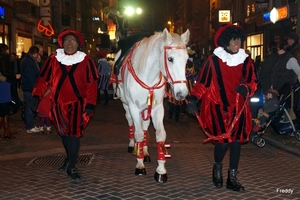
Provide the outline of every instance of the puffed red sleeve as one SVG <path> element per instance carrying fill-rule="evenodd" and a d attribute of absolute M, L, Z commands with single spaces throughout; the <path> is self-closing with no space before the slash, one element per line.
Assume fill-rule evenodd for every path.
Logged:
<path fill-rule="evenodd" d="M 52 64 L 50 63 L 54 63 L 52 61 L 54 58 L 53 54 L 52 56 L 48 57 L 48 58 L 45 63 L 42 67 L 39 73 L 39 75 L 32 93 L 32 95 L 36 95 L 37 96 L 42 97 L 42 96 L 48 88 L 48 83 L 49 83 L 52 71 Z"/>
<path fill-rule="evenodd" d="M 257 76 L 254 63 L 252 59 L 248 59 L 248 61 L 246 65 L 246 73 L 244 77 L 244 80 L 243 84 L 244 84 L 248 87 L 249 91 L 249 96 L 253 96 L 257 88 Z"/>
<path fill-rule="evenodd" d="M 87 95 L 86 102 L 87 104 L 96 105 L 97 95 L 97 88 L 99 76 L 97 69 L 93 60 L 89 57 L 88 60 L 88 64 L 86 69 L 87 71 L 87 91 Z"/>
<path fill-rule="evenodd" d="M 202 66 L 199 72 L 198 80 L 197 81 L 192 90 L 191 95 L 196 96 L 199 100 L 205 92 L 208 87 L 210 86 L 212 78 L 212 70 L 211 65 L 212 61 L 209 57 Z"/>

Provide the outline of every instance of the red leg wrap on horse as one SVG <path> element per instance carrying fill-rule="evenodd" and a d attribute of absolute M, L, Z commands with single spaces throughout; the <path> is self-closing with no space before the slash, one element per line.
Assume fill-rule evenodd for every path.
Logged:
<path fill-rule="evenodd" d="M 164 148 L 165 143 L 163 142 L 157 142 L 157 147 L 158 153 L 157 160 L 165 160 L 165 154 L 164 150 L 165 146 Z"/>
<path fill-rule="evenodd" d="M 143 142 L 138 142 L 136 143 L 137 147 L 137 153 L 136 154 L 137 158 L 143 159 L 144 158 L 143 147 Z"/>
<path fill-rule="evenodd" d="M 128 134 L 129 139 L 134 139 L 134 126 L 128 126 L 129 136 Z"/>
<path fill-rule="evenodd" d="M 144 146 L 147 146 L 147 132 L 148 134 L 147 130 L 144 130 L 144 138 L 143 143 L 144 141 Z"/>

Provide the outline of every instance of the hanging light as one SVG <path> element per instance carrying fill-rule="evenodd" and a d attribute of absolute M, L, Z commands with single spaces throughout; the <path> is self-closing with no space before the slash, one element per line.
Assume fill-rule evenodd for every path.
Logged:
<path fill-rule="evenodd" d="M 273 21 L 274 25 L 278 19 L 278 12 L 276 8 L 275 7 L 271 10 L 270 15 L 270 19 L 272 23 Z"/>

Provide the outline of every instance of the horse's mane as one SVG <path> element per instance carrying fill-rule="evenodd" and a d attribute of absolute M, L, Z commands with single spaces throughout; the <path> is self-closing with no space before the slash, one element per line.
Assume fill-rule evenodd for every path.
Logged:
<path fill-rule="evenodd" d="M 161 47 L 164 43 L 162 34 L 164 33 L 162 32 L 154 32 L 156 33 L 148 38 L 145 38 L 141 41 L 142 49 L 141 51 L 137 51 L 136 54 L 137 58 L 139 58 L 137 62 L 136 71 L 139 72 L 143 71 L 147 65 L 147 63 L 149 55 L 153 54 L 154 52 L 152 51 L 156 51 L 159 55 L 160 54 L 164 53 L 160 51 L 163 49 Z M 169 44 L 167 45 L 181 45 L 185 46 L 185 45 L 180 36 L 180 35 L 174 33 L 170 33 L 173 38 L 172 42 Z"/>
<path fill-rule="evenodd" d="M 154 32 L 156 33 L 148 38 L 145 38 L 141 41 L 142 49 L 141 51 L 137 51 L 136 54 L 136 56 L 140 59 L 138 59 L 136 71 L 139 72 L 140 72 L 147 66 L 148 56 L 155 51 L 160 51 L 158 47 L 158 45 L 162 45 L 162 41 L 158 42 L 158 40 L 162 40 L 162 38 L 160 38 L 162 34 L 162 32 Z"/>

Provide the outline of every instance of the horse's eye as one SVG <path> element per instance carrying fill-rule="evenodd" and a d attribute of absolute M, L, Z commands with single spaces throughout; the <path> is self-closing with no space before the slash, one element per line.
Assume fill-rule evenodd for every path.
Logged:
<path fill-rule="evenodd" d="M 168 57 L 168 61 L 171 62 L 173 62 L 173 58 L 172 57 Z"/>

